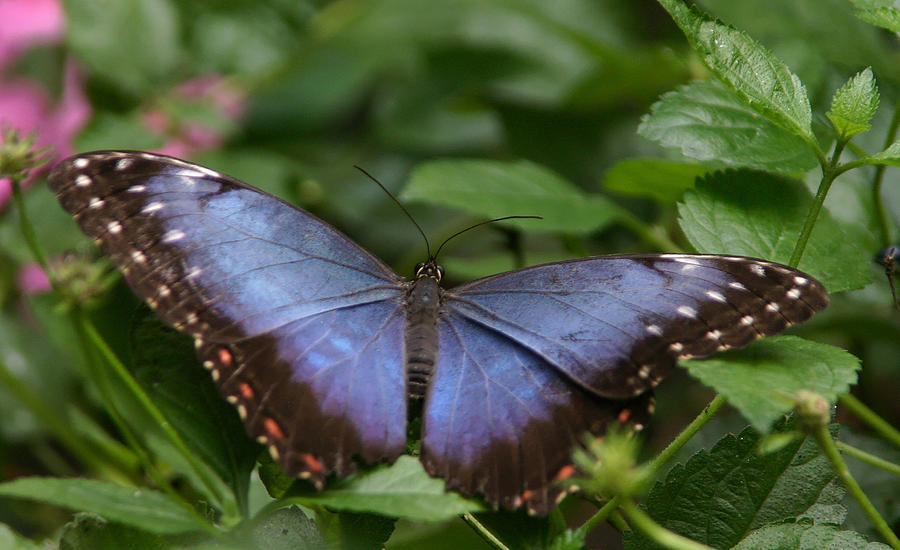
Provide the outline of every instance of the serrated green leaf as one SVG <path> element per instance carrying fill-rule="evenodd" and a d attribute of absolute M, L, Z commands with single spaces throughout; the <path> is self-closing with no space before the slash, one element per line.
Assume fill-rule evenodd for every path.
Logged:
<path fill-rule="evenodd" d="M 735 93 L 717 81 L 696 81 L 663 95 L 651 108 L 650 114 L 644 116 L 638 130 L 641 135 L 666 147 L 679 148 L 684 155 L 717 167 L 744 167 L 783 173 L 794 173 L 815 167 L 817 160 L 813 151 L 803 139 L 772 123 L 742 101 Z"/>
<path fill-rule="evenodd" d="M 789 522 L 766 526 L 752 532 L 731 550 L 813 550 L 829 549 L 852 550 L 888 550 L 889 546 L 879 543 L 869 543 L 863 535 L 852 531 L 841 531 L 838 527 L 831 525 L 821 525 L 809 521 Z"/>
<path fill-rule="evenodd" d="M 659 0 L 660 4 L 666 9 L 683 32 L 691 45 L 711 71 L 742 97 L 750 106 L 777 125 L 811 142 L 816 142 L 811 127 L 811 110 L 805 87 L 786 65 L 757 42 L 742 32 L 719 22 L 687 6 L 680 0 Z"/>
<path fill-rule="evenodd" d="M 732 548 L 753 530 L 786 518 L 805 516 L 817 521 L 838 523 L 843 520 L 844 511 L 840 503 L 844 493 L 826 458 L 812 438 L 802 438 L 773 453 L 762 455 L 757 454 L 759 435 L 750 427 L 737 436 L 728 435 L 719 440 L 712 449 L 698 451 L 686 464 L 673 467 L 664 480 L 655 484 L 645 502 L 645 510 L 661 525 L 682 535 L 717 548 Z M 639 532 L 626 535 L 625 550 L 643 550 L 658 549 L 656 545 Z"/>
<path fill-rule="evenodd" d="M 799 181 L 769 174 L 744 171 L 726 171 L 713 174 L 699 180 L 694 189 L 685 193 L 684 200 L 678 205 L 679 223 L 692 245 L 702 253 L 738 254 L 788 263 L 812 201 L 809 190 Z M 871 281 L 870 264 L 867 248 L 850 237 L 857 234 L 845 223 L 834 220 L 825 209 L 820 214 L 798 268 L 820 280 L 831 293 L 863 287 Z"/>
<path fill-rule="evenodd" d="M 153 489 L 127 487 L 103 481 L 69 478 L 50 478 L 31 477 L 18 479 L 0 484 L 0 496 L 13 497 L 43 502 L 76 510 L 91 512 L 109 520 L 156 534 L 170 534 L 201 530 L 207 527 L 166 495 Z"/>
<path fill-rule="evenodd" d="M 307 517 L 305 513 L 296 507 L 281 509 L 266 515 L 258 522 L 254 524 L 251 536 L 255 544 L 254 548 L 270 550 L 292 550 L 296 549 L 313 550 L 324 550 L 328 548 L 314 521 Z"/>
<path fill-rule="evenodd" d="M 693 187 L 695 179 L 709 171 L 704 165 L 656 159 L 626 159 L 612 166 L 605 174 L 603 185 L 607 190 L 617 192 L 625 195 L 651 198 L 669 204 L 675 203 L 683 194 L 685 190 Z"/>
<path fill-rule="evenodd" d="M 879 95 L 873 74 L 869 67 L 853 77 L 835 92 L 830 111 L 826 115 L 832 123 L 842 139 L 848 139 L 855 135 L 868 131 L 871 127 L 869 122 L 874 115 L 879 103 Z"/>
<path fill-rule="evenodd" d="M 900 141 L 896 141 L 883 151 L 863 158 L 862 161 L 868 164 L 882 164 L 887 165 L 900 166 Z"/>
<path fill-rule="evenodd" d="M 514 215 L 540 215 L 544 220 L 512 220 L 508 223 L 529 231 L 554 231 L 580 233 L 598 230 L 613 222 L 622 212 L 618 206 L 599 195 L 586 195 L 572 184 L 553 172 L 539 165 L 526 161 L 505 162 L 488 160 L 442 160 L 421 164 L 414 169 L 400 197 L 406 200 L 418 200 L 459 209 L 484 217 L 498 217 Z"/>
<path fill-rule="evenodd" d="M 474 500 L 466 499 L 455 493 L 445 491 L 444 482 L 428 475 L 417 458 L 404 454 L 392 465 L 379 465 L 365 472 L 331 485 L 321 493 L 306 493 L 292 496 L 299 501 L 328 506 L 337 510 L 375 513 L 388 516 L 421 521 L 438 521 L 452 518 L 464 513 L 484 510 L 484 505 Z"/>
<path fill-rule="evenodd" d="M 854 14 L 861 20 L 876 26 L 886 29 L 895 33 L 900 33 L 900 9 L 896 8 L 893 0 L 850 0 L 855 8 Z"/>
<path fill-rule="evenodd" d="M 839 348 L 790 336 L 778 336 L 755 342 L 746 348 L 717 355 L 707 360 L 687 361 L 680 362 L 693 376 L 723 395 L 759 432 L 767 432 L 774 422 L 793 407 L 790 396 L 801 390 L 809 390 L 820 394 L 832 403 L 856 381 L 860 362 L 858 358 Z"/>

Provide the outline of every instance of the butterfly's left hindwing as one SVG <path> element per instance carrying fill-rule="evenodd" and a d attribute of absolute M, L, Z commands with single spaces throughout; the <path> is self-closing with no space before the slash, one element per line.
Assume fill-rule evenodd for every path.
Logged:
<path fill-rule="evenodd" d="M 210 370 L 224 396 L 238 407 L 251 435 L 267 444 L 288 472 L 321 479 L 330 471 L 352 472 L 354 454 L 370 460 L 395 459 L 405 448 L 405 389 L 402 365 L 405 285 L 387 266 L 322 221 L 278 199 L 214 171 L 173 158 L 137 152 L 95 152 L 64 160 L 51 172 L 50 183 L 63 205 L 123 272 L 131 288 L 172 325 L 194 337 L 205 367 Z"/>
<path fill-rule="evenodd" d="M 572 450 L 586 433 L 602 435 L 611 421 L 631 421 L 638 429 L 647 419 L 653 398 L 648 394 L 628 401 L 607 400 L 593 395 L 571 382 L 543 359 L 508 337 L 456 314 L 441 316 L 438 327 L 440 354 L 423 413 L 422 460 L 429 472 L 444 478 L 449 486 L 470 494 L 479 492 L 495 507 L 511 509 L 523 507 L 533 513 L 546 514 L 566 489 L 566 479 L 575 473 L 571 459 Z"/>

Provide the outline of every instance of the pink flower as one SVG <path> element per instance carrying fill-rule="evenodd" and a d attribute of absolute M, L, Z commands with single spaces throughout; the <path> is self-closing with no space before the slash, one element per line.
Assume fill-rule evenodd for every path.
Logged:
<path fill-rule="evenodd" d="M 18 57 L 20 53 L 33 45 L 40 44 L 52 44 L 61 40 L 64 28 L 64 14 L 59 0 L 0 0 L 0 67 L 5 66 Z"/>
<path fill-rule="evenodd" d="M 34 262 L 21 267 L 17 277 L 19 289 L 26 295 L 30 295 L 42 293 L 51 290 L 50 282 L 46 274 L 40 266 Z"/>
<path fill-rule="evenodd" d="M 59 159 L 72 154 L 72 139 L 86 125 L 91 113 L 91 107 L 83 91 L 83 84 L 76 66 L 71 62 L 66 65 L 63 95 L 57 105 L 53 105 L 45 90 L 33 82 L 20 78 L 0 80 L 0 127 L 9 127 L 18 130 L 23 136 L 35 131 L 36 135 L 35 148 L 53 147 L 55 159 Z M 8 179 L 0 179 L 0 210 L 4 207 L 11 193 L 10 183 Z M 37 175 L 34 170 L 24 184 L 29 183 Z M 53 163 L 44 164 L 44 170 Z"/>
<path fill-rule="evenodd" d="M 217 147 L 224 141 L 221 131 L 202 122 L 189 119 L 176 119 L 164 111 L 157 109 L 152 109 L 142 113 L 142 121 L 145 127 L 152 132 L 167 137 L 166 144 L 155 152 L 178 157 L 190 156 L 197 152 Z M 212 105 L 226 123 L 220 125 L 227 128 L 227 122 L 235 122 L 244 112 L 244 93 L 219 75 L 208 75 L 185 82 L 175 89 L 176 100 L 186 103 L 207 103 Z"/>

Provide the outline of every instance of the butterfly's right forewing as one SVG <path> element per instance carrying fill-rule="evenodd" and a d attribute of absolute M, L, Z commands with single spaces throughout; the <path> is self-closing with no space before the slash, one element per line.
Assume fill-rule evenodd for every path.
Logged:
<path fill-rule="evenodd" d="M 60 162 L 49 179 L 62 204 L 123 272 L 131 288 L 166 321 L 194 337 L 204 366 L 210 370 L 224 396 L 237 407 L 251 435 L 267 445 L 288 472 L 321 480 L 329 471 L 352 472 L 354 454 L 369 460 L 396 459 L 405 447 L 406 398 L 402 363 L 405 283 L 384 264 L 319 219 L 227 176 L 177 159 L 144 153 L 111 151 L 86 154 Z"/>

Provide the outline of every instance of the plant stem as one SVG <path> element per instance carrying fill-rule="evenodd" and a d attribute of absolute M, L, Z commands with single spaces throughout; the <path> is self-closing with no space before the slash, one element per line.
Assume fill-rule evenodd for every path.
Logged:
<path fill-rule="evenodd" d="M 870 465 L 884 470 L 895 475 L 900 476 L 900 465 L 888 461 L 879 457 L 866 452 L 841 441 L 835 441 L 837 447 L 842 453 L 855 458 Z"/>
<path fill-rule="evenodd" d="M 872 188 L 872 198 L 875 209 L 876 220 L 881 234 L 881 241 L 885 247 L 894 244 L 888 217 L 881 194 L 884 174 L 886 169 L 886 165 L 881 164 L 877 165 L 873 175 Z M 882 150 L 886 149 L 895 141 L 900 123 L 900 96 L 898 96 L 897 102 L 894 107 L 892 117 Z"/>
<path fill-rule="evenodd" d="M 728 400 L 718 393 L 715 397 L 679 435 L 660 453 L 650 462 L 649 469 L 649 473 L 652 474 L 660 470 L 664 464 L 670 460 L 716 413 Z"/>
<path fill-rule="evenodd" d="M 852 411 L 854 415 L 874 429 L 883 437 L 888 440 L 900 449 L 900 432 L 851 394 L 847 393 L 839 396 L 839 402 Z"/>
<path fill-rule="evenodd" d="M 182 438 L 148 396 L 103 339 L 91 322 L 82 314 L 79 319 L 81 326 L 92 345 L 98 350 L 117 376 L 125 385 L 129 392 L 145 411 L 163 431 L 171 442 L 179 451 L 192 467 L 211 497 L 219 504 L 223 503 L 223 497 L 216 485 L 207 474 L 206 470 L 187 447 Z M 108 399 L 107 404 L 113 406 L 112 401 Z M 135 441 L 135 445 L 141 446 Z"/>
<path fill-rule="evenodd" d="M 823 424 L 815 428 L 812 433 L 823 452 L 829 460 L 833 469 L 841 479 L 848 491 L 858 503 L 875 528 L 894 550 L 900 550 L 900 540 L 893 532 L 889 526 L 877 511 L 851 474 L 839 452 L 828 430 L 827 426 Z"/>
<path fill-rule="evenodd" d="M 725 397 L 717 395 L 679 435 L 661 452 L 651 461 L 646 471 L 648 481 L 656 477 L 656 473 L 706 424 L 727 401 Z M 616 496 L 602 507 L 577 530 L 583 531 L 585 535 L 602 523 L 619 505 L 622 497 Z"/>
<path fill-rule="evenodd" d="M 799 264 L 806 246 L 822 208 L 830 187 L 837 175 L 842 172 L 838 169 L 840 155 L 847 142 L 837 141 L 831 159 L 822 164 L 822 177 L 815 197 L 794 248 L 788 265 L 796 268 Z"/>
<path fill-rule="evenodd" d="M 639 236 L 646 242 L 650 244 L 659 250 L 666 252 L 679 252 L 683 250 L 679 245 L 660 232 L 656 230 L 630 212 L 624 210 L 616 217 L 619 223 Z"/>
<path fill-rule="evenodd" d="M 52 288 L 57 295 L 61 295 L 54 277 L 50 273 L 45 253 L 39 243 L 37 237 L 25 206 L 20 184 L 22 180 L 22 176 L 10 176 L 14 202 L 19 216 L 21 233 L 32 255 L 47 276 Z"/>
<path fill-rule="evenodd" d="M 511 550 L 501 541 L 471 513 L 466 513 L 461 516 L 462 520 L 468 524 L 484 541 L 492 547 L 498 550 Z"/>
<path fill-rule="evenodd" d="M 633 525 L 655 542 L 660 545 L 673 550 L 712 550 L 712 547 L 700 543 L 668 530 L 658 524 L 648 515 L 635 505 L 629 499 L 623 499 L 620 504 L 620 508 L 624 511 L 631 521 Z"/>

